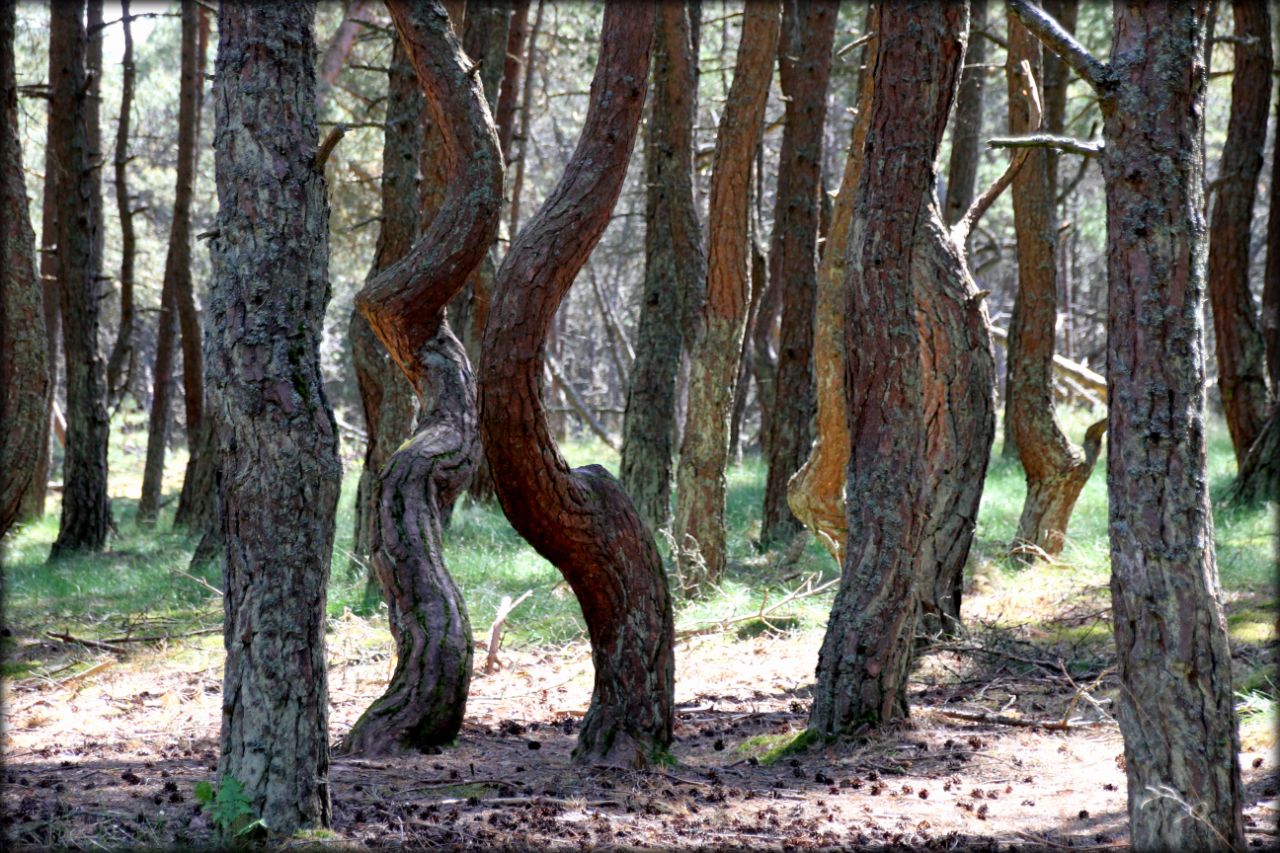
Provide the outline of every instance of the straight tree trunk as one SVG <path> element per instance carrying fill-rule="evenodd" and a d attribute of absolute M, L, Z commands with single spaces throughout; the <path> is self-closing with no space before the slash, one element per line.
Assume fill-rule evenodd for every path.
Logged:
<path fill-rule="evenodd" d="M 1218 178 L 1209 233 L 1208 284 L 1215 333 L 1218 381 L 1225 416 L 1238 464 L 1242 465 L 1268 414 L 1266 349 L 1249 285 L 1249 267 L 1251 228 L 1258 176 L 1262 166 L 1271 91 L 1272 58 L 1268 4 L 1251 0 L 1236 0 L 1232 3 L 1235 35 L 1231 114 Z"/>
<path fill-rule="evenodd" d="M 676 422 L 676 381 L 680 365 L 686 301 L 695 298 L 705 281 L 706 263 L 701 244 L 701 231 L 695 203 L 693 166 L 697 71 L 691 10 L 689 3 L 663 3 L 658 10 L 658 31 L 654 42 L 652 109 L 646 140 L 645 276 L 636 335 L 636 354 L 627 395 L 621 456 L 621 481 L 648 527 L 654 531 L 669 524 L 672 468 Z"/>
<path fill-rule="evenodd" d="M 390 608 L 391 630 L 397 646 L 397 667 L 386 690 L 359 719 L 343 743 L 343 752 L 375 754 L 429 749 L 454 741 L 461 727 L 471 672 L 472 638 L 465 605 L 444 564 L 441 551 L 443 513 L 469 481 L 479 455 L 475 382 L 465 351 L 445 321 L 445 310 L 481 261 L 497 233 L 502 203 L 502 163 L 496 130 L 486 106 L 483 88 L 453 32 L 445 9 L 439 2 L 388 4 L 399 35 L 423 91 L 432 122 L 437 129 L 445 195 L 425 233 L 402 258 L 378 273 L 357 296 L 356 306 L 417 393 L 420 413 L 416 433 L 392 454 L 378 482 L 378 514 L 372 533 L 373 564 Z"/>
<path fill-rule="evenodd" d="M 679 576 L 683 585 L 702 593 L 723 577 L 727 563 L 724 515 L 729 430 L 738 365 L 750 295 L 749 184 L 751 160 L 763 133 L 763 118 L 780 29 L 780 3 L 767 0 L 748 0 L 733 78 L 718 130 L 711 185 L 707 282 L 704 305 L 690 347 L 689 404 L 678 466 L 675 535 Z"/>
<path fill-rule="evenodd" d="M 44 323 L 43 288 L 37 272 L 34 234 L 31 225 L 18 127 L 17 77 L 14 44 L 16 15 L 15 0 L 0 0 L 0 122 L 0 207 L 5 213 L 0 231 L 0 420 L 5 426 L 0 432 L 0 540 L 18 518 L 25 494 L 32 489 L 37 472 L 31 461 L 37 456 L 40 442 L 47 444 L 48 404 L 52 391 L 49 352 Z"/>
<path fill-rule="evenodd" d="M 137 513 L 138 524 L 149 525 L 155 524 L 161 499 L 172 404 L 174 364 L 179 337 L 180 290 L 192 294 L 191 259 L 191 208 L 197 155 L 196 126 L 202 81 L 198 73 L 198 49 L 199 24 L 196 2 L 188 0 L 182 4 L 182 39 L 178 129 L 178 159 L 174 205 L 165 264 L 158 329 L 153 391 L 142 491 Z M 187 391 L 200 399 L 194 404 L 197 414 L 202 411 L 203 381 Z M 194 431 L 189 429 L 189 445 L 195 455 Z M 189 398 L 187 410 L 189 428 L 193 400 Z M 194 367 L 202 371 L 202 357 L 197 355 Z M 188 349 L 184 347 L 184 377 Z"/>
<path fill-rule="evenodd" d="M 276 837 L 287 838 L 300 828 L 327 826 L 331 819 L 325 645 L 325 601 L 341 472 L 335 424 L 323 387 L 319 361 L 321 327 L 328 297 L 328 209 L 324 176 L 316 164 L 314 4 L 264 5 L 228 3 L 221 6 L 215 84 L 215 164 L 220 206 L 211 247 L 213 274 L 210 301 L 209 389 L 218 441 L 218 499 L 222 529 L 225 666 L 219 780 L 238 779 L 253 811 Z"/>
<path fill-rule="evenodd" d="M 137 354 L 133 344 L 133 336 L 136 317 L 134 282 L 136 239 L 133 221 L 133 211 L 128 192 L 129 135 L 136 74 L 133 56 L 133 43 L 129 0 L 121 0 L 120 5 L 124 45 L 120 106 L 114 156 L 115 193 L 121 232 L 120 300 L 120 326 L 108 361 L 107 372 L 109 403 L 116 406 L 128 391 L 136 369 Z"/>
<path fill-rule="evenodd" d="M 816 437 L 808 460 L 788 485 L 788 500 L 793 512 L 833 556 L 839 566 L 844 566 L 845 544 L 848 529 L 845 490 L 850 444 L 845 384 L 845 282 L 855 195 L 863 169 L 873 86 L 873 76 L 865 71 L 859 74 L 859 94 L 843 176 L 833 207 L 826 245 L 819 270 L 814 339 L 814 367 L 816 379 Z M 863 66 L 869 65 L 877 50 L 874 35 L 863 49 Z M 870 6 L 866 31 L 875 34 L 875 6 Z"/>
<path fill-rule="evenodd" d="M 85 68 L 87 42 L 85 25 L 75 3 L 51 17 L 50 54 L 57 59 L 51 84 L 50 137 L 57 145 L 58 266 L 64 347 L 67 369 L 67 426 L 61 525 L 49 559 L 103 548 L 112 521 L 107 489 L 107 452 L 109 431 L 105 364 L 98 347 L 102 285 L 95 262 L 101 222 L 97 166 L 92 162 L 87 105 L 89 88 Z"/>
<path fill-rule="evenodd" d="M 520 152 L 514 161 L 515 169 L 510 191 L 510 207 L 508 231 L 513 240 L 518 232 L 520 216 L 520 201 L 529 144 L 528 140 L 531 115 L 532 83 L 537 54 L 537 41 L 543 20 L 544 0 L 538 0 L 538 6 L 528 40 L 528 46 L 524 66 L 524 77 L 521 89 L 520 129 L 516 139 L 520 146 Z"/>
<path fill-rule="evenodd" d="M 1229 643 L 1220 600 L 1208 490 L 1204 420 L 1205 388 L 1202 306 L 1205 290 L 1203 206 L 1206 2 L 1117 5 L 1111 56 L 1125 61 L 1103 65 L 1025 0 L 1010 3 L 1027 26 L 1095 88 L 1103 110 L 1105 148 L 1102 158 L 1108 213 L 1108 461 L 1113 619 L 1121 684 L 1118 707 L 1128 781 L 1130 839 L 1135 851 L 1244 849 L 1238 737 L 1231 680 Z"/>
<path fill-rule="evenodd" d="M 977 190 L 977 179 L 981 148 L 983 92 L 987 45 L 985 38 L 977 35 L 975 31 L 986 26 L 988 0 L 972 0 L 970 25 L 966 59 L 967 68 L 962 69 L 960 86 L 956 99 L 956 111 L 947 178 L 947 187 L 943 211 L 945 223 L 955 225 L 973 203 Z"/>
<path fill-rule="evenodd" d="M 511 6 L 511 12 L 499 94 L 495 116 L 504 163 L 510 164 L 511 144 L 515 126 L 514 122 L 520 86 L 520 74 L 524 64 L 525 45 L 528 37 L 528 14 L 531 0 L 514 0 Z"/>
<path fill-rule="evenodd" d="M 761 545 L 785 543 L 802 527 L 787 505 L 786 484 L 807 458 L 812 442 L 811 425 L 816 409 L 813 357 L 820 209 L 822 146 L 837 10 L 835 0 L 785 0 L 778 59 L 786 120 L 781 148 L 770 263 L 770 278 L 777 281 L 783 300 L 776 384 L 787 392 L 776 396 L 769 422 L 773 434 L 767 442 L 768 468 L 762 518 Z"/>
<path fill-rule="evenodd" d="M 936 205 L 934 167 L 964 56 L 968 5 L 921 1 L 880 4 L 865 164 L 855 197 L 846 271 L 845 333 L 847 408 L 851 445 L 848 467 L 848 546 L 842 576 L 820 654 L 809 728 L 816 736 L 830 737 L 849 732 L 865 723 L 882 723 L 907 714 L 905 687 L 912 655 L 919 582 L 932 504 L 925 482 L 935 475 L 928 457 L 926 418 L 939 366 L 922 360 L 922 346 L 943 343 L 917 316 L 928 291 L 934 291 L 941 324 L 949 324 L 946 289 L 964 274 L 964 264 Z"/>
<path fill-rule="evenodd" d="M 379 5 L 373 0 L 349 0 L 344 11 L 343 17 L 330 39 L 318 63 L 315 102 L 316 112 L 320 113 L 352 50 L 363 23 L 373 20 Z"/>
<path fill-rule="evenodd" d="M 378 517 L 378 479 L 393 451 L 412 433 L 418 407 L 413 388 L 357 309 L 352 312 L 349 329 L 355 371 L 365 417 L 367 440 L 355 505 L 355 527 L 352 550 L 354 560 L 369 567 L 366 603 L 372 603 L 379 594 L 376 571 L 372 569 L 373 539 Z M 369 280 L 408 253 L 419 232 L 417 156 L 421 142 L 421 125 L 418 120 L 423 104 L 422 90 L 399 37 L 394 39 L 388 81 L 387 110 L 384 134 L 382 181 L 382 214 L 377 249 Z"/>
<path fill-rule="evenodd" d="M 567 291 L 605 229 L 622 186 L 643 110 L 656 8 L 612 2 L 605 7 L 600 50 L 582 135 L 563 176 L 535 217 L 516 236 L 500 270 L 484 341 L 481 374 L 481 427 L 500 502 L 513 527 L 562 572 L 579 600 L 591 639 L 595 678 L 592 700 L 582 724 L 574 754 L 579 761 L 636 767 L 663 760 L 672 738 L 674 661 L 673 613 L 667 579 L 652 536 L 620 484 L 599 465 L 570 469 L 553 442 L 539 389 L 545 340 Z"/>
<path fill-rule="evenodd" d="M 1007 415 L 1028 485 L 1013 552 L 1028 562 L 1060 554 L 1064 546 L 1067 527 L 1074 505 L 1096 462 L 1106 424 L 1104 420 L 1089 428 L 1083 450 L 1072 445 L 1055 418 L 1052 380 L 1057 301 L 1057 240 L 1055 191 L 1049 171 L 1050 153 L 1045 149 L 1031 149 L 1013 180 L 1012 193 L 1018 261 L 1018 282 L 1008 343 Z M 1036 77 L 1041 76 L 1041 43 L 1010 12 L 1008 20 L 1008 51 L 1009 131 L 1014 137 L 1034 132 L 1029 106 L 1020 93 L 1027 86 L 1019 67 L 1025 63 Z"/>

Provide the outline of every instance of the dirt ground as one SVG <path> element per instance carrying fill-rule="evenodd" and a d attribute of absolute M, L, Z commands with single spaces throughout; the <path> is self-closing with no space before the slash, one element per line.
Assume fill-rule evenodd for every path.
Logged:
<path fill-rule="evenodd" d="M 334 813 L 332 843 L 359 849 L 394 845 L 434 849 L 714 849 L 809 850 L 866 847 L 953 850 L 1125 848 L 1127 840 L 1121 735 L 1105 715 L 1115 678 L 1105 668 L 1065 670 L 1016 637 L 950 643 L 923 656 L 914 683 L 912 720 L 897 728 L 771 760 L 768 750 L 804 728 L 820 630 L 745 635 L 729 630 L 678 642 L 676 766 L 643 772 L 576 765 L 569 760 L 578 724 L 589 702 L 591 667 L 588 646 L 502 653 L 504 667 L 490 676 L 480 672 L 481 647 L 465 727 L 456 746 L 439 754 L 374 760 L 334 757 L 330 778 Z M 62 650 L 72 660 L 99 662 L 72 675 L 29 677 L 5 684 L 3 826 L 10 845 L 25 848 L 173 847 L 209 844 L 214 830 L 193 797 L 195 783 L 214 778 L 220 707 L 220 637 L 214 634 L 161 645 L 136 644 L 123 656 L 77 647 Z M 391 643 L 380 623 L 349 616 L 334 621 L 329 639 L 332 740 L 335 744 L 380 690 L 390 672 Z M 1277 823 L 1277 762 L 1269 747 L 1247 747 L 1242 757 L 1250 846 L 1274 848 Z M 1031 726 L 1030 721 L 1059 722 L 1066 716 L 1075 723 L 1064 731 Z M 949 715 L 989 716 L 985 723 Z"/>

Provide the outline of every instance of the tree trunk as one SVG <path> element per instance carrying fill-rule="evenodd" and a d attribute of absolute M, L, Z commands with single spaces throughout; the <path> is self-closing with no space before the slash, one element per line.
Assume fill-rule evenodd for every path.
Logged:
<path fill-rule="evenodd" d="M 349 327 L 354 366 L 366 424 L 367 440 L 355 505 L 355 526 L 352 551 L 354 561 L 368 567 L 366 604 L 374 602 L 379 595 L 376 571 L 372 568 L 373 541 L 378 515 L 378 480 L 390 456 L 412 432 L 418 409 L 414 390 L 358 310 L 353 310 Z M 382 214 L 376 255 L 369 280 L 407 254 L 419 232 L 417 156 L 421 142 L 421 126 L 418 119 L 423 106 L 422 90 L 402 44 L 397 37 L 393 45 L 388 81 L 387 112 L 384 134 L 382 181 Z"/>
<path fill-rule="evenodd" d="M 1262 300 L 1262 326 L 1270 383 L 1274 400 L 1280 400 L 1280 154 L 1280 102 L 1278 102 L 1273 128 L 1272 165 L 1268 218 L 1267 243 Z M 1280 18 L 1274 23 L 1280 32 Z"/>
<path fill-rule="evenodd" d="M 1260 433 L 1268 413 L 1266 350 L 1249 286 L 1249 268 L 1251 227 L 1258 175 L 1262 166 L 1271 90 L 1272 53 L 1268 4 L 1249 0 L 1237 0 L 1232 4 L 1235 33 L 1231 115 L 1219 173 L 1209 234 L 1208 285 L 1215 334 L 1219 392 L 1237 461 L 1241 465 L 1254 441 Z"/>
<path fill-rule="evenodd" d="M 357 296 L 356 306 L 417 393 L 420 411 L 416 434 L 391 455 L 378 483 L 378 515 L 372 533 L 373 564 L 390 607 L 391 629 L 397 645 L 397 665 L 386 691 L 361 717 L 343 742 L 343 752 L 374 754 L 427 749 L 451 742 L 461 727 L 471 672 L 472 638 L 465 605 L 443 562 L 440 543 L 443 513 L 468 482 L 479 454 L 475 383 L 465 352 L 445 322 L 445 309 L 481 261 L 496 235 L 502 201 L 502 165 L 496 130 L 484 101 L 484 92 L 449 25 L 449 17 L 442 4 L 389 3 L 397 31 L 426 96 L 425 101 L 438 134 L 445 195 L 428 228 L 407 254 L 374 277 Z"/>
<path fill-rule="evenodd" d="M 770 418 L 772 435 L 768 441 L 768 470 L 763 508 L 761 544 L 786 543 L 801 527 L 786 502 L 786 484 L 807 458 L 812 441 L 811 424 L 816 409 L 813 356 L 823 133 L 837 11 L 835 0 L 787 0 L 784 6 L 783 29 L 777 54 L 786 120 L 781 148 L 769 277 L 777 281 L 783 298 L 776 384 L 787 392 L 776 396 Z"/>
<path fill-rule="evenodd" d="M 520 79 L 520 73 L 524 63 L 523 59 L 528 32 L 528 14 L 531 0 L 514 0 L 511 6 L 511 12 L 499 94 L 495 116 L 504 163 L 509 163 Z"/>
<path fill-rule="evenodd" d="M 727 561 L 724 517 L 729 422 L 750 292 L 748 272 L 750 245 L 748 231 L 750 165 L 763 131 L 763 118 L 780 29 L 780 3 L 763 0 L 748 0 L 733 78 L 718 131 L 711 186 L 706 298 L 690 347 L 689 405 L 678 467 L 675 535 L 680 583 L 701 593 L 724 576 Z"/>
<path fill-rule="evenodd" d="M 197 46 L 199 25 L 196 3 L 185 1 L 182 5 L 182 39 L 178 129 L 178 159 L 174 205 L 165 264 L 158 331 L 152 403 L 141 499 L 138 506 L 137 521 L 145 525 L 155 524 L 160 504 L 171 414 L 174 360 L 179 337 L 180 290 L 192 295 L 191 256 L 191 211 L 197 152 L 196 127 L 202 79 L 198 72 Z M 196 436 L 203 402 L 203 381 L 185 383 L 187 395 L 188 442 L 193 458 L 196 454 Z M 184 379 L 191 369 L 203 371 L 200 348 L 183 346 Z M 188 349 L 195 349 L 194 365 L 187 365 Z M 192 336 L 199 340 L 198 324 Z M 197 421 L 192 425 L 193 403 Z"/>
<path fill-rule="evenodd" d="M 85 68 L 87 39 L 84 22 L 73 4 L 51 18 L 50 55 L 56 58 L 55 73 L 51 81 L 50 138 L 57 145 L 58 267 L 64 346 L 67 369 L 67 429 L 61 526 L 51 551 L 50 560 L 81 551 L 96 551 L 103 548 L 112 521 L 107 491 L 107 456 L 109 421 L 107 412 L 105 363 L 98 348 L 102 288 L 94 245 L 100 245 L 100 197 L 88 127 L 88 85 Z"/>
<path fill-rule="evenodd" d="M 670 498 L 676 410 L 676 382 L 680 364 L 686 302 L 696 297 L 705 278 L 706 263 L 701 244 L 701 230 L 694 198 L 693 161 L 697 71 L 690 6 L 686 3 L 665 3 L 658 8 L 658 30 L 654 46 L 652 108 L 646 141 L 645 274 L 636 334 L 636 355 L 628 388 L 621 457 L 621 481 L 651 531 L 667 526 L 670 519 Z"/>
<path fill-rule="evenodd" d="M 847 407 L 851 444 L 848 472 L 848 553 L 820 655 L 809 727 L 816 735 L 829 737 L 906 715 L 905 688 L 917 618 L 917 579 L 926 558 L 921 553 L 932 503 L 925 489 L 934 472 L 927 459 L 926 406 L 937 391 L 931 372 L 939 368 L 922 360 L 922 347 L 938 342 L 918 316 L 926 292 L 951 288 L 965 268 L 936 207 L 934 167 L 964 55 L 967 5 L 918 2 L 880 4 L 866 157 L 854 203 L 846 276 L 845 332 Z M 934 293 L 939 311 L 945 315 L 949 292 Z"/>
<path fill-rule="evenodd" d="M 1270 414 L 1241 467 L 1229 495 L 1229 501 L 1242 504 L 1253 504 L 1269 501 L 1280 503 L 1280 403 L 1273 403 Z"/>
<path fill-rule="evenodd" d="M 1205 394 L 1202 305 L 1205 287 L 1203 208 L 1206 2 L 1117 5 L 1111 56 L 1127 60 L 1111 65 L 1100 63 L 1025 0 L 1010 3 L 1024 23 L 1084 77 L 1098 93 L 1104 122 L 1103 173 L 1107 200 L 1108 326 L 1108 460 L 1113 620 L 1121 685 L 1117 706 L 1127 772 L 1131 843 L 1136 851 L 1244 849 L 1238 738 L 1232 688 L 1229 644 L 1220 599 L 1206 471 Z"/>
<path fill-rule="evenodd" d="M 315 106 L 317 113 L 321 112 L 329 93 L 336 82 L 353 48 L 362 23 L 373 20 L 379 4 L 371 0 L 349 0 L 344 11 L 343 18 L 334 32 L 318 62 L 317 71 L 317 83 L 315 93 Z"/>
<path fill-rule="evenodd" d="M 114 161 L 115 193 L 121 232 L 120 299 L 120 317 L 118 333 L 108 361 L 107 376 L 109 402 L 112 407 L 118 404 L 129 390 L 135 372 L 137 358 L 133 343 L 136 312 L 134 294 L 134 277 L 136 242 L 132 207 L 128 192 L 127 173 L 131 112 L 134 94 L 136 71 L 133 58 L 133 43 L 129 0 L 121 0 L 120 6 L 124 43 L 121 92 Z"/>
<path fill-rule="evenodd" d="M 612 1 L 605 8 L 600 51 L 585 122 L 578 146 L 562 177 L 538 213 L 516 237 L 499 273 L 484 341 L 481 374 L 481 426 L 501 505 L 515 529 L 562 572 L 580 602 L 591 640 L 596 679 L 591 704 L 582 723 L 574 755 L 578 760 L 637 767 L 662 758 L 671 742 L 673 719 L 673 614 L 667 579 L 652 536 L 619 483 L 597 464 L 570 470 L 552 439 L 539 390 L 543 346 L 564 296 L 606 227 L 622 186 L 643 109 L 656 9 L 648 4 L 632 6 Z"/>
<path fill-rule="evenodd" d="M 17 78 L 14 46 L 16 13 L 15 0 L 0 0 L 0 111 L 0 210 L 6 211 L 0 231 L 0 420 L 5 426 L 0 432 L 0 523 L 0 539 L 18 518 L 25 494 L 32 489 L 37 472 L 32 464 L 42 440 L 47 446 L 47 408 L 53 391 L 44 320 L 43 291 L 35 259 L 35 244 L 24 180 L 21 140 L 18 133 Z"/>
<path fill-rule="evenodd" d="M 300 828 L 328 826 L 331 815 L 328 768 L 325 602 L 341 473 L 335 424 L 323 387 L 318 357 L 322 323 L 328 297 L 328 211 L 324 176 L 316 167 L 314 4 L 261 5 L 228 3 L 219 8 L 215 94 L 216 111 L 215 164 L 220 208 L 211 245 L 213 271 L 210 301 L 209 388 L 218 440 L 218 498 L 222 529 L 225 666 L 219 779 L 240 781 L 254 813 L 278 837 L 288 837 Z"/>
<path fill-rule="evenodd" d="M 814 365 L 816 380 L 816 437 L 808 460 L 788 485 L 788 498 L 792 511 L 830 552 L 838 564 L 843 567 L 848 526 L 845 499 L 845 490 L 850 444 L 845 385 L 845 286 L 851 224 L 856 193 L 864 164 L 873 82 L 872 75 L 864 71 L 859 75 L 859 94 L 843 176 L 832 211 L 826 246 L 819 271 L 814 340 Z M 869 66 L 877 51 L 874 34 L 863 50 L 863 66 Z M 875 5 L 868 13 L 867 32 L 875 33 Z"/>
<path fill-rule="evenodd" d="M 1011 184 L 1018 260 L 1018 284 L 1010 328 L 1006 411 L 1027 484 L 1027 493 L 1012 550 L 1027 563 L 1061 554 L 1073 507 L 1096 462 L 1106 421 L 1089 428 L 1083 450 L 1076 448 L 1064 434 L 1055 417 L 1052 379 L 1057 303 L 1057 240 L 1055 191 L 1049 171 L 1049 152 L 1044 149 L 1030 149 Z M 1010 13 L 1008 17 L 1008 62 L 1009 134 L 1017 136 L 1035 132 L 1029 106 L 1021 93 L 1027 85 L 1019 65 L 1025 62 L 1037 78 L 1041 76 L 1041 43 Z"/>
<path fill-rule="evenodd" d="M 981 67 L 986 61 L 986 39 L 974 32 L 986 26 L 988 0 L 972 0 L 966 63 L 969 67 L 962 69 L 960 85 L 957 96 L 944 206 L 944 220 L 949 225 L 956 224 L 973 203 L 977 189 L 977 179 L 981 148 L 983 93 L 986 69 Z"/>
<path fill-rule="evenodd" d="M 508 230 L 513 240 L 518 232 L 520 215 L 520 201 L 529 144 L 528 139 L 529 134 L 533 75 L 537 54 L 537 41 L 543 20 L 544 0 L 539 0 L 533 25 L 528 40 L 528 47 L 525 59 L 524 77 L 521 89 L 520 129 L 516 138 L 520 145 L 520 152 L 514 161 L 515 172 L 511 182 Z"/>

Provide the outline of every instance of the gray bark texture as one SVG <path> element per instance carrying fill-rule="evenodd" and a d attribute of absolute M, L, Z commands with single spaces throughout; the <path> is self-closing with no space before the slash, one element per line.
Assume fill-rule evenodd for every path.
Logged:
<path fill-rule="evenodd" d="M 956 108 L 947 178 L 947 188 L 943 209 L 945 222 L 950 225 L 957 223 L 973 203 L 977 190 L 977 179 L 981 148 L 983 94 L 986 69 L 979 67 L 962 68 L 961 80 L 956 100 Z M 986 26 L 988 0 L 972 0 L 966 64 L 979 66 L 986 62 L 987 40 L 973 31 Z"/>
<path fill-rule="evenodd" d="M 215 83 L 215 162 L 219 207 L 211 249 L 213 272 L 209 309 L 208 387 L 217 436 L 226 653 L 219 779 L 235 778 L 243 785 L 254 812 L 276 836 L 287 837 L 300 828 L 328 826 L 330 816 L 325 607 L 341 471 L 334 420 L 323 389 L 318 354 L 324 310 L 328 299 L 328 208 L 324 177 L 316 167 L 314 4 L 227 4 L 221 5 Z"/>
<path fill-rule="evenodd" d="M 121 233 L 120 241 L 121 263 L 119 276 L 120 294 L 120 315 L 118 332 L 108 362 L 107 371 L 109 402 L 114 407 L 129 390 L 136 368 L 137 354 L 132 342 L 136 317 L 134 282 L 136 243 L 132 206 L 128 190 L 128 176 L 130 121 L 135 88 L 136 69 L 134 64 L 131 20 L 129 0 L 121 0 L 120 7 L 124 46 L 119 114 L 113 161 L 117 209 Z"/>

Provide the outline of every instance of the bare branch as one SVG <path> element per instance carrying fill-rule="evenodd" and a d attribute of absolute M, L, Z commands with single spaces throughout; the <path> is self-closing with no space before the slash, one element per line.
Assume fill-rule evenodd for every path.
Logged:
<path fill-rule="evenodd" d="M 1031 134 L 1017 137 L 995 137 L 988 140 L 988 148 L 1010 148 L 1017 149 L 1048 148 L 1089 157 L 1102 153 L 1105 144 L 1100 140 L 1083 140 L 1050 134 Z"/>

